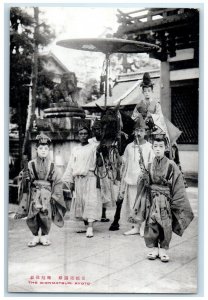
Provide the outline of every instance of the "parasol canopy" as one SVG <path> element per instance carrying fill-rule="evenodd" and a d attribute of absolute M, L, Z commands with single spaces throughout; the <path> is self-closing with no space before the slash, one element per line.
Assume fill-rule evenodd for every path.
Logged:
<path fill-rule="evenodd" d="M 68 48 L 79 50 L 97 52 L 101 52 L 106 54 L 119 53 L 147 53 L 153 51 L 157 51 L 161 48 L 160 47 L 156 45 L 144 42 L 138 41 L 129 40 L 113 38 L 78 38 L 74 39 L 69 39 L 58 41 L 56 44 L 63 47 Z"/>
<path fill-rule="evenodd" d="M 96 52 L 100 52 L 104 53 L 106 57 L 105 84 L 105 109 L 107 104 L 108 86 L 108 71 L 110 62 L 109 58 L 111 54 L 116 53 L 147 53 L 161 50 L 159 46 L 145 42 L 129 40 L 114 38 L 77 38 L 75 39 L 69 39 L 58 41 L 56 44 L 63 47 L 73 49 L 87 51 Z"/>

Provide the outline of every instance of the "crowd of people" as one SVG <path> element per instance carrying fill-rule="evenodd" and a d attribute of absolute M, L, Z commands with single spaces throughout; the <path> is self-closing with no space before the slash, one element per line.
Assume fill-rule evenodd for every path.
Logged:
<path fill-rule="evenodd" d="M 101 122 L 97 121 L 92 126 L 93 138 L 90 137 L 90 128 L 84 124 L 78 128 L 78 136 L 80 143 L 72 149 L 69 161 L 64 174 L 60 176 L 56 166 L 49 158 L 50 138 L 43 134 L 37 135 L 37 157 L 29 162 L 27 171 L 21 172 L 19 183 L 19 208 L 16 216 L 27 216 L 26 222 L 33 236 L 32 240 L 28 244 L 29 248 L 41 244 L 45 246 L 50 246 L 49 234 L 52 222 L 60 227 L 64 226 L 64 216 L 66 212 L 66 207 L 63 196 L 63 186 L 67 187 L 72 196 L 72 200 L 69 214 L 71 220 L 83 221 L 83 229 L 76 232 L 86 232 L 86 237 L 91 239 L 94 235 L 93 228 L 97 221 L 105 222 L 110 220 L 106 217 L 106 209 L 116 206 L 115 218 L 128 222 L 133 227 L 123 235 L 138 235 L 144 238 L 144 243 L 149 250 L 146 258 L 153 260 L 159 257 L 162 262 L 169 262 L 168 251 L 173 232 L 181 236 L 194 217 L 186 192 L 183 175 L 175 162 L 165 155 L 167 148 L 176 143 L 177 136 L 179 131 L 175 130 L 175 134 L 173 139 L 173 132 L 169 133 L 168 129 L 170 125 L 163 116 L 160 104 L 152 99 L 153 85 L 148 73 L 145 72 L 141 86 L 144 97 L 137 105 L 131 118 L 135 121 L 133 135 L 135 140 L 127 145 L 121 159 L 120 182 L 116 185 L 107 175 L 100 178 L 95 173 L 98 156 L 98 149 L 102 134 Z M 151 143 L 147 134 L 148 128 L 147 124 L 151 117 L 158 126 L 159 130 L 154 131 L 151 136 Z M 119 230 L 119 225 L 115 223 L 111 224 L 110 230 Z M 29 189 L 25 191 L 24 186 L 25 178 L 29 183 Z M 100 163 L 101 172 L 103 167 Z"/>

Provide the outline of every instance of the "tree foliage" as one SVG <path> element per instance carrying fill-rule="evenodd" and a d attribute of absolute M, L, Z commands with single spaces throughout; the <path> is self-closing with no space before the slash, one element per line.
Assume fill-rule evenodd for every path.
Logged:
<path fill-rule="evenodd" d="M 99 84 L 98 80 L 94 78 L 89 78 L 85 83 L 85 85 L 81 92 L 81 96 L 83 103 L 87 103 L 97 99 L 101 96 L 99 89 Z"/>
<path fill-rule="evenodd" d="M 12 7 L 10 11 L 10 107 L 16 108 L 17 114 L 21 114 L 21 120 L 19 120 L 19 126 L 24 128 L 25 125 L 27 108 L 29 95 L 29 84 L 30 86 L 33 67 L 33 59 L 35 44 L 35 42 L 39 49 L 42 49 L 50 43 L 55 36 L 50 26 L 43 22 L 36 23 L 34 18 L 27 8 Z M 41 61 L 42 58 L 39 57 L 38 66 L 38 70 L 41 76 L 38 76 L 38 86 L 49 85 L 50 79 L 50 74 L 44 73 L 43 75 L 43 69 Z M 37 90 L 37 98 L 42 91 L 42 87 Z M 38 34 L 34 37 L 35 28 L 38 28 Z"/>
<path fill-rule="evenodd" d="M 16 163 L 15 168 L 15 172 L 19 172 L 20 163 L 22 151 L 23 141 L 26 125 L 27 115 L 27 111 L 29 100 L 29 87 L 31 84 L 33 71 L 35 66 L 34 61 L 34 53 L 35 49 L 41 50 L 50 43 L 55 36 L 50 26 L 34 17 L 34 13 L 35 9 L 29 8 L 12 7 L 10 10 L 10 106 L 12 114 L 10 117 L 10 121 L 18 124 L 19 138 L 19 158 Z M 37 87 L 41 86 L 41 88 L 37 88 L 36 98 L 40 97 L 44 85 L 49 86 L 50 78 L 49 74 L 43 74 L 43 66 L 41 62 L 42 58 L 38 55 L 38 71 L 41 75 L 37 77 Z M 36 11 L 40 12 L 37 8 Z"/>

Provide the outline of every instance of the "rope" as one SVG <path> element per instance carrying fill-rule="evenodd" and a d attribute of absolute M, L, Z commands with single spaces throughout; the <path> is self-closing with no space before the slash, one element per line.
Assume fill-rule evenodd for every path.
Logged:
<path fill-rule="evenodd" d="M 99 154 L 102 160 L 102 166 L 103 166 L 105 170 L 104 175 L 101 175 L 99 171 L 100 165 L 99 167 L 96 161 L 96 165 L 94 173 L 97 176 L 101 179 L 105 178 L 107 175 L 110 180 L 115 181 L 117 177 L 117 175 L 119 168 L 117 167 L 118 163 L 118 159 L 117 158 L 119 153 L 116 145 L 114 144 L 113 146 L 112 144 L 108 150 L 108 152 L 107 159 L 104 158 L 102 153 L 100 151 Z M 114 175 L 114 171 L 116 172 L 115 177 Z"/>
<path fill-rule="evenodd" d="M 94 172 L 95 176 L 96 176 L 101 179 L 105 178 L 107 176 L 108 172 L 106 166 L 105 161 L 101 152 L 99 152 L 99 154 L 102 160 L 102 166 L 105 167 L 106 172 L 104 174 L 106 175 L 102 176 L 100 175 L 99 172 L 99 168 L 100 168 L 97 163 L 97 159 L 96 162 L 96 166 Z"/>

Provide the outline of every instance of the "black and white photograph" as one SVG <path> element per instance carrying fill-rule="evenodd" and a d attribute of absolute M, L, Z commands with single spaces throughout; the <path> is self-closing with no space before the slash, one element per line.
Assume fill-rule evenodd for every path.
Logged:
<path fill-rule="evenodd" d="M 7 236 L 7 291 L 10 296 L 17 295 L 58 293 L 71 294 L 101 294 L 186 295 L 195 296 L 199 290 L 199 260 L 200 256 L 199 207 L 203 205 L 203 198 L 199 197 L 199 141 L 200 105 L 202 100 L 200 88 L 200 48 L 201 42 L 200 25 L 203 9 L 199 4 L 181 5 L 131 4 L 98 5 L 64 4 L 53 3 L 43 4 L 14 3 L 6 5 L 5 12 L 8 55 L 8 98 L 5 103 L 8 108 L 8 200 L 6 221 L 8 225 Z"/>

